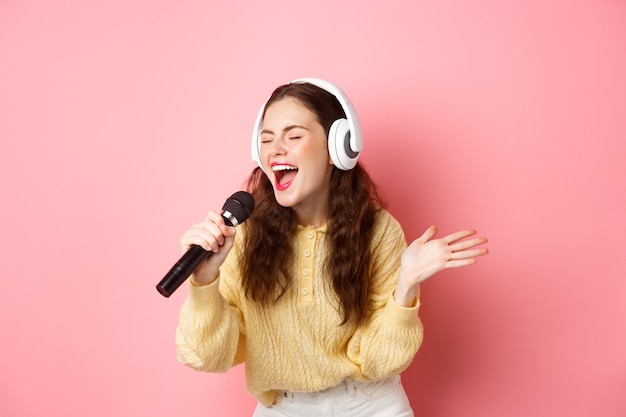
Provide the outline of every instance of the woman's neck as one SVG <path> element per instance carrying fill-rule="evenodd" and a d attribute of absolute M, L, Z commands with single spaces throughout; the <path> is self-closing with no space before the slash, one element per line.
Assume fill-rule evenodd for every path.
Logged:
<path fill-rule="evenodd" d="M 311 215 L 307 216 L 306 214 L 298 213 L 296 210 L 296 218 L 297 224 L 304 227 L 311 226 L 317 228 L 324 226 L 327 222 L 327 215 Z"/>

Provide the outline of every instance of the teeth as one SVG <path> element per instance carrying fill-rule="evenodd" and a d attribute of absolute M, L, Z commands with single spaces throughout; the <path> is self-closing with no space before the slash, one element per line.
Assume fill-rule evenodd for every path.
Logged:
<path fill-rule="evenodd" d="M 272 167 L 273 172 L 274 171 L 281 171 L 292 170 L 296 170 L 297 168 L 293 166 L 289 165 L 276 165 Z"/>

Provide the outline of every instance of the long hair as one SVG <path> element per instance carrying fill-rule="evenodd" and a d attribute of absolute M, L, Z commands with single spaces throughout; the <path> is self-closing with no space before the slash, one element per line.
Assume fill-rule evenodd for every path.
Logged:
<path fill-rule="evenodd" d="M 334 167 L 331 176 L 331 188 L 326 238 L 328 247 L 328 256 L 324 263 L 325 272 L 339 301 L 339 311 L 344 322 L 361 323 L 367 319 L 370 284 L 370 244 L 375 216 L 378 210 L 385 207 L 385 203 L 376 186 L 362 165 L 358 163 L 352 170 L 344 171 Z M 295 214 L 290 208 L 280 206 L 276 200 L 271 182 L 260 168 L 255 168 L 248 179 L 247 187 L 255 201 L 255 209 L 245 225 L 246 235 L 241 266 L 243 285 L 246 297 L 264 305 L 268 305 L 281 298 L 292 284 L 291 267 L 294 257 L 293 242 L 297 226 Z M 346 116 L 340 104 L 333 95 L 318 87 L 308 83 L 283 85 L 275 90 L 266 104 L 266 109 L 274 102 L 289 96 L 296 99 L 315 114 L 327 134 L 333 121 Z"/>

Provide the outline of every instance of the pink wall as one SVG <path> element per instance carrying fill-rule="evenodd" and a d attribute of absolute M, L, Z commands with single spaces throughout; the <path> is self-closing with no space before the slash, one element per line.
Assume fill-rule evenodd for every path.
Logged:
<path fill-rule="evenodd" d="M 2 287 L 0 294 L 0 416 L 168 416 L 249 415 L 255 403 L 245 392 L 241 366 L 223 375 L 196 373 L 175 362 L 174 331 L 185 288 L 165 300 L 153 287 L 179 255 L 178 238 L 186 228 L 240 187 L 252 166 L 248 156 L 249 135 L 258 107 L 275 85 L 300 76 L 321 76 L 338 82 L 351 96 L 363 120 L 366 144 L 363 160 L 388 196 L 391 208 L 412 240 L 433 222 L 444 233 L 473 226 L 491 238 L 491 255 L 470 269 L 445 273 L 424 285 L 422 317 L 427 331 L 424 345 L 404 379 L 417 416 L 521 416 L 626 416 L 626 286 L 623 247 L 626 228 L 626 2 L 613 0 L 367 1 L 262 2 L 142 1 L 0 1 L 0 151 Z"/>

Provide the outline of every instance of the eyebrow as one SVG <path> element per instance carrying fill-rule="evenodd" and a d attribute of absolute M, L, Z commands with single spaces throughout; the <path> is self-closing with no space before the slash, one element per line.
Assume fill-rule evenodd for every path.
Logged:
<path fill-rule="evenodd" d="M 285 133 L 293 129 L 300 128 L 308 131 L 309 130 L 307 127 L 300 125 L 289 125 L 282 130 L 283 133 Z M 260 134 L 266 133 L 269 134 L 274 134 L 274 132 L 268 129 L 265 129 L 261 130 Z"/>

